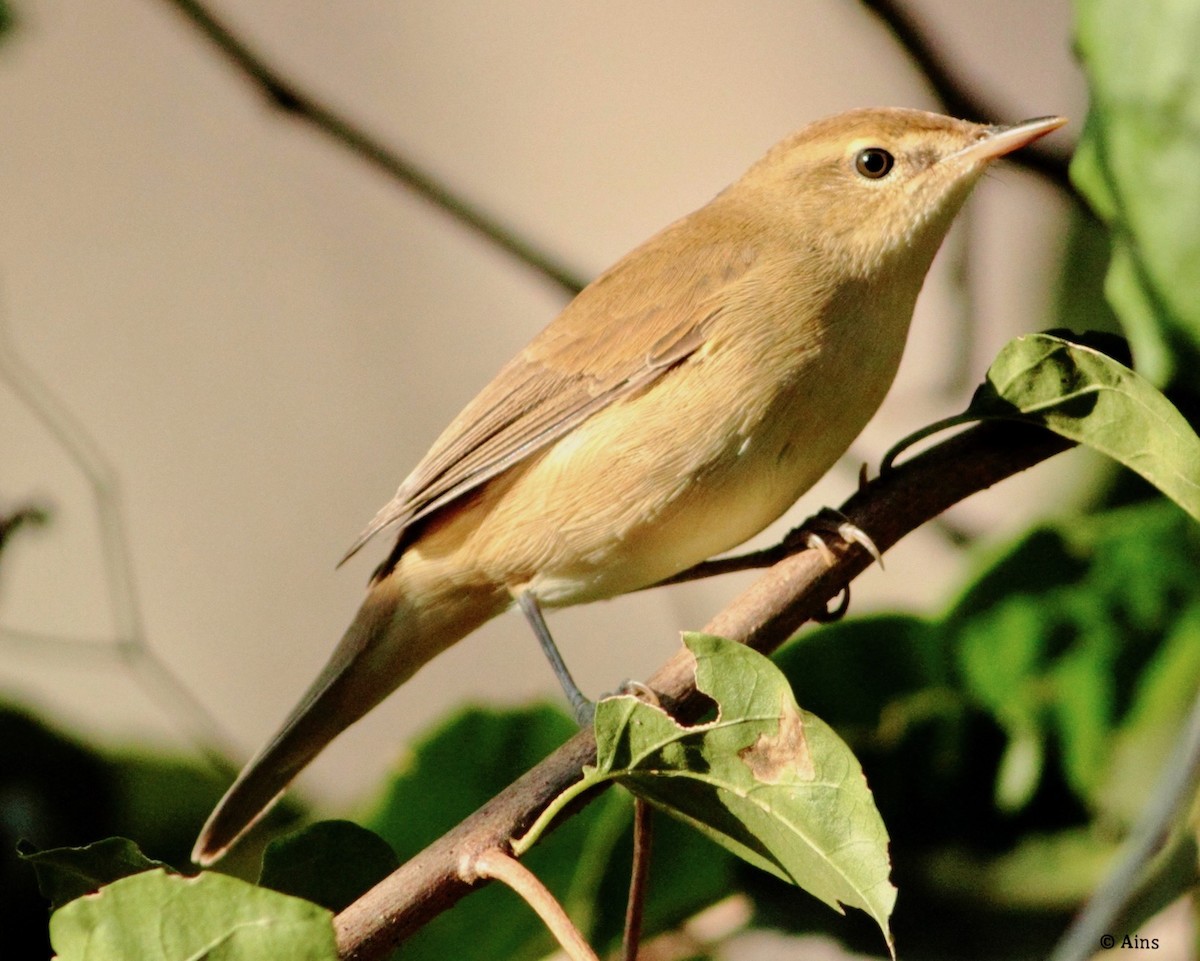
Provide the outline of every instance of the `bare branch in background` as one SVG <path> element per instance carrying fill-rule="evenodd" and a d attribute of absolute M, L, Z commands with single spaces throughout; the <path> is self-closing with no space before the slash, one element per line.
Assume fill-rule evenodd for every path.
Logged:
<path fill-rule="evenodd" d="M 914 14 L 899 0 L 860 0 L 863 6 L 883 22 L 928 82 L 949 114 L 966 119 L 991 122 L 1013 122 L 1026 118 L 1013 116 L 966 81 L 959 70 L 951 66 L 949 60 Z M 1071 151 L 1049 145 L 1043 141 L 1031 145 L 1006 159 L 1040 175 L 1071 196 L 1077 196 L 1067 174 Z"/>
<path fill-rule="evenodd" d="M 25 506 L 16 509 L 9 513 L 0 515 L 0 552 L 5 547 L 13 535 L 21 528 L 43 525 L 48 521 L 49 515 L 45 508 L 34 506 Z"/>
<path fill-rule="evenodd" d="M 99 655 L 125 662 L 144 691 L 164 709 L 219 772 L 237 772 L 226 746 L 228 742 L 216 721 L 194 694 L 150 648 L 144 630 L 117 476 L 98 444 L 84 426 L 21 358 L 0 319 L 0 381 L 6 382 L 81 472 L 91 491 L 99 530 L 103 569 L 113 621 L 113 638 L 101 640 L 52 636 L 0 628 L 0 643 L 35 646 L 38 650 L 68 652 L 74 657 Z"/>
<path fill-rule="evenodd" d="M 198 0 L 165 0 L 195 27 L 278 109 L 311 125 L 501 248 L 572 296 L 587 283 L 554 256 L 457 194 L 447 185 L 406 158 L 271 67 L 262 56 Z"/>
<path fill-rule="evenodd" d="M 164 0 L 207 38 L 276 108 L 306 122 L 474 230 L 573 296 L 587 281 L 564 265 L 558 258 L 460 196 L 454 190 L 272 67 L 265 58 L 201 0 Z M 967 119 L 996 120 L 1009 114 L 968 85 L 937 48 L 917 19 L 899 0 L 860 0 L 864 6 L 882 20 L 914 62 L 950 113 Z M 1071 195 L 1075 194 L 1067 176 L 1068 151 L 1038 143 L 1011 158 L 1012 162 L 1038 173 Z"/>
<path fill-rule="evenodd" d="M 1134 825 L 1115 866 L 1093 893 L 1055 949 L 1050 961 L 1088 961 L 1106 933 L 1135 929 L 1120 915 L 1139 894 L 1139 882 L 1144 881 L 1148 867 L 1162 851 L 1173 830 L 1185 820 L 1188 806 L 1194 804 L 1200 784 L 1200 697 L 1198 693 L 1167 760 L 1161 769 L 1154 790 Z M 1200 873 L 1192 853 L 1188 858 L 1194 876 Z"/>

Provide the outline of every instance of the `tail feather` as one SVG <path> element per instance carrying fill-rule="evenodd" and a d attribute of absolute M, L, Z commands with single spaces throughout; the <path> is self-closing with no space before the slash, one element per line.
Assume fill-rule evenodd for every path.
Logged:
<path fill-rule="evenodd" d="M 192 861 L 205 867 L 215 862 L 272 808 L 298 773 L 340 733 L 371 710 L 436 654 L 460 639 L 501 610 L 497 603 L 467 592 L 415 608 L 401 592 L 395 578 L 387 578 L 373 586 L 359 612 L 327 664 L 272 740 L 249 762 L 216 807 L 202 829 L 192 853 Z"/>

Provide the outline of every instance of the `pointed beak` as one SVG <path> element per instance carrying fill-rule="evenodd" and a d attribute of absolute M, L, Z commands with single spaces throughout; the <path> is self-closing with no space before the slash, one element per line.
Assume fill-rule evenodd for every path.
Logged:
<path fill-rule="evenodd" d="M 959 152 L 958 157 L 973 162 L 985 163 L 1024 147 L 1067 123 L 1067 118 L 1051 116 L 1027 120 L 1011 126 L 991 126 L 982 139 Z"/>

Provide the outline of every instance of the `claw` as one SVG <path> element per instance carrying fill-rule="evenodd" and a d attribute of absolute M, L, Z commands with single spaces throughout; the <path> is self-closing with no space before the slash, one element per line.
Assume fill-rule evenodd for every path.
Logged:
<path fill-rule="evenodd" d="M 846 520 L 837 527 L 838 533 L 844 540 L 858 544 L 868 552 L 883 570 L 884 566 L 882 555 L 868 534 L 849 520 Z"/>
<path fill-rule="evenodd" d="M 810 520 L 809 524 L 837 534 L 844 542 L 857 544 L 867 551 L 882 569 L 884 566 L 881 552 L 867 533 L 834 508 L 824 508 L 817 516 Z M 806 530 L 804 545 L 819 551 L 828 566 L 832 567 L 835 559 L 830 549 L 821 535 L 812 530 Z"/>
<path fill-rule="evenodd" d="M 805 543 L 806 547 L 817 550 L 821 555 L 827 567 L 833 568 L 836 558 L 826 542 L 818 533 L 810 531 L 806 532 Z"/>
<path fill-rule="evenodd" d="M 657 693 L 647 685 L 642 682 L 634 680 L 625 680 L 619 686 L 615 692 L 603 695 L 601 699 L 618 696 L 632 696 L 655 707 L 661 706 Z"/>

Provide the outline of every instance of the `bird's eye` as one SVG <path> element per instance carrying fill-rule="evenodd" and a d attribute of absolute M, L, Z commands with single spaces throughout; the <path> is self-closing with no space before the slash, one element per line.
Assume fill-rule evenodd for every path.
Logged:
<path fill-rule="evenodd" d="M 880 179 L 884 177 L 892 170 L 894 163 L 894 156 L 884 149 L 877 147 L 871 147 L 860 150 L 855 156 L 855 168 L 860 175 L 869 179 Z"/>

